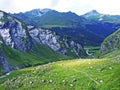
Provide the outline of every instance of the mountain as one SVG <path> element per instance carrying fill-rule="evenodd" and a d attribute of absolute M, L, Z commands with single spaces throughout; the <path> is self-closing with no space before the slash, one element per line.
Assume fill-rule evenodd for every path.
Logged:
<path fill-rule="evenodd" d="M 84 18 L 80 17 L 74 13 L 70 12 L 64 12 L 66 13 L 62 12 L 59 12 L 54 10 L 48 9 L 41 9 L 43 10 L 39 9 L 33 9 L 33 10 L 25 12 L 26 13 L 11 14 L 14 16 L 22 20 L 27 24 L 34 25 L 34 26 L 38 26 L 46 28 L 57 27 L 77 27 L 81 25 L 80 21 L 81 22 L 83 23 L 85 20 Z"/>
<path fill-rule="evenodd" d="M 100 48 L 101 52 L 101 53 L 105 54 L 106 53 L 114 51 L 120 49 L 120 29 L 117 30 L 117 31 L 110 35 L 106 38 L 105 39 L 102 43 L 101 46 L 101 50 Z"/>
<path fill-rule="evenodd" d="M 99 22 L 103 22 L 106 23 L 104 22 L 111 23 L 117 23 L 115 24 L 120 23 L 120 16 L 118 15 L 112 15 L 102 14 L 96 11 L 97 10 L 93 10 L 83 15 L 82 16 L 87 19 L 91 21 Z"/>
<path fill-rule="evenodd" d="M 99 13 L 95 10 L 93 10 L 83 15 L 82 16 L 86 19 L 92 23 L 87 24 L 86 27 L 89 28 L 90 31 L 93 32 L 94 32 L 98 35 L 104 38 L 108 36 L 117 30 L 120 26 L 120 16 L 118 15 L 108 15 Z"/>
<path fill-rule="evenodd" d="M 54 32 L 49 30 L 46 30 L 32 26 L 27 26 L 20 20 L 2 11 L 0 11 L 0 64 L 1 70 L 0 74 L 7 73 L 5 72 L 9 72 L 12 70 L 21 68 L 25 67 L 39 64 L 48 63 L 48 62 L 58 60 L 76 57 L 83 57 L 86 55 L 85 51 L 82 46 L 82 45 L 72 40 L 67 37 L 62 37 L 58 35 Z"/>
<path fill-rule="evenodd" d="M 35 25 L 34 26 L 39 24 L 38 16 L 39 17 L 40 17 L 46 13 L 49 12 L 54 11 L 50 9 L 41 9 L 43 10 L 37 9 L 33 9 L 33 10 L 25 12 L 25 13 L 20 12 L 19 14 L 13 14 L 13 16 L 18 16 L 16 17 L 22 20 L 25 20 L 23 21 L 27 24 Z M 32 23 L 33 18 L 34 20 Z"/>
<path fill-rule="evenodd" d="M 98 13 L 96 10 L 93 10 L 83 15 L 79 16 L 76 14 L 72 12 L 59 12 L 54 10 L 46 9 L 41 10 L 39 9 L 33 9 L 35 10 L 28 11 L 24 13 L 10 14 L 24 21 L 26 24 L 31 25 L 32 25 L 46 29 L 46 28 L 55 32 L 60 35 L 65 36 L 67 36 L 71 38 L 71 39 L 80 43 L 83 45 L 88 46 L 93 46 L 100 45 L 101 43 L 104 39 L 106 37 L 112 33 L 117 29 L 120 27 L 120 16 L 108 15 Z M 46 12 L 43 12 L 44 11 Z"/>
<path fill-rule="evenodd" d="M 33 11 L 36 12 L 41 12 L 41 10 L 39 9 L 35 9 L 24 13 L 12 14 L 14 16 L 22 20 L 27 24 L 33 25 L 44 28 L 46 29 L 46 28 L 51 30 L 63 36 L 67 36 L 71 38 L 71 39 L 76 41 L 84 45 L 85 44 L 95 45 L 101 42 L 102 40 L 103 39 L 92 32 L 88 31 L 85 27 L 85 24 L 88 23 L 85 18 L 79 16 L 74 13 L 70 12 L 63 12 L 65 13 L 58 12 L 54 10 L 49 10 L 49 11 L 45 13 L 40 15 L 40 16 L 34 14 L 33 16 Z M 95 40 L 93 40 L 97 37 L 99 39 Z M 96 40 L 96 44 L 95 42 Z"/>
<path fill-rule="evenodd" d="M 92 19 L 96 18 L 91 16 L 99 16 L 101 14 L 99 13 L 95 10 L 91 10 L 93 11 L 88 12 L 83 15 L 85 18 L 91 19 L 94 18 Z"/>

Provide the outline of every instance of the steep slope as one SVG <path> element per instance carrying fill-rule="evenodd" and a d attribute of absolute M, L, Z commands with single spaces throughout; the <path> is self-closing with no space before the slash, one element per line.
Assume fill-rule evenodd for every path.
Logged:
<path fill-rule="evenodd" d="M 51 31 L 47 29 L 45 30 L 46 29 L 36 28 L 33 26 L 28 26 L 28 30 L 30 34 L 30 35 L 37 43 L 49 46 L 49 47 L 55 51 L 62 53 L 62 54 L 74 57 L 84 57 L 86 54 L 83 48 L 80 44 L 75 42 L 75 41 L 72 40 L 67 37 L 62 37 L 58 35 L 54 32 Z"/>
<path fill-rule="evenodd" d="M 6 45 L 11 47 L 12 48 L 13 48 L 24 51 L 29 51 L 32 47 L 32 42 L 29 35 L 28 31 L 26 30 L 26 26 L 21 21 L 17 19 L 12 17 L 6 13 L 1 11 L 0 12 L 0 35 L 3 41 Z"/>
<path fill-rule="evenodd" d="M 31 27 L 33 26 L 29 26 L 27 27 L 26 28 L 26 35 L 27 33 L 30 37 L 28 39 L 32 38 L 33 40 L 32 39 L 29 43 L 26 44 L 29 44 L 30 42 L 34 43 L 43 44 L 48 46 L 55 51 L 57 51 L 63 54 L 65 54 L 69 56 L 70 55 L 74 56 L 75 58 L 76 56 L 79 57 L 83 56 L 85 55 L 85 51 L 84 51 L 82 46 L 78 43 L 76 43 L 76 42 L 72 40 L 67 38 L 68 37 L 62 37 L 53 32 L 49 30 L 46 30 L 34 27 L 35 26 Z M 38 15 L 38 17 L 40 13 L 43 14 L 45 14 L 51 11 L 52 12 L 54 11 L 52 10 L 45 9 L 40 12 L 37 11 L 39 10 L 34 10 L 30 12 L 25 12 L 29 15 L 30 14 L 34 15 Z M 25 38 L 20 35 L 21 36 L 21 40 L 25 41 L 27 39 Z M 31 46 L 25 45 L 29 47 Z M 15 27 L 17 27 L 16 24 Z M 15 42 L 17 43 L 16 40 Z M 56 12 L 55 10 L 54 12 Z M 25 28 L 25 25 L 24 26 Z M 5 27 L 6 29 L 6 26 Z"/>
<path fill-rule="evenodd" d="M 101 51 L 102 53 L 106 53 L 116 50 L 120 48 L 120 29 L 118 29 L 118 30 L 106 38 L 101 45 Z"/>
<path fill-rule="evenodd" d="M 16 48 L 14 49 L 20 50 L 24 52 L 29 51 L 31 50 L 33 45 L 32 46 L 32 42 L 28 33 L 28 31 L 26 31 L 26 27 L 25 26 L 22 22 L 17 19 L 12 17 L 6 13 L 2 11 L 0 11 L 0 61 L 1 71 L 0 73 L 3 73 L 8 72 L 12 70 L 12 65 L 9 64 L 11 63 L 9 63 L 5 53 L 4 52 L 3 47 L 1 46 L 6 45 L 11 48 Z"/>
<path fill-rule="evenodd" d="M 69 37 L 70 38 L 75 41 L 80 43 L 84 46 L 99 46 L 103 39 L 103 37 L 99 36 L 96 34 L 90 31 L 89 30 L 82 27 L 80 28 L 63 28 L 58 27 L 54 28 L 51 28 L 49 29 L 55 32 L 60 35 Z"/>
<path fill-rule="evenodd" d="M 32 66 L 46 63 L 58 60 L 67 59 L 71 57 L 66 56 L 54 51 L 50 48 L 47 46 L 41 45 L 34 47 L 32 51 L 30 52 L 25 52 L 14 49 L 12 49 L 9 47 L 5 45 L 2 45 L 2 50 L 6 59 L 6 63 L 8 63 L 5 65 L 9 65 L 5 67 L 7 68 L 8 67 L 8 70 L 6 71 L 6 68 L 5 71 L 3 72 L 7 71 L 5 72 L 8 72 L 12 70 L 23 68 L 30 66 Z M 3 64 L 4 65 L 3 63 L 5 62 L 5 60 L 4 60 L 0 62 L 0 63 L 4 68 Z M 2 73 L 1 71 L 0 74 Z"/>
<path fill-rule="evenodd" d="M 60 36 L 56 35 L 56 33 L 49 30 L 45 30 L 38 28 L 33 27 L 35 26 L 30 27 L 30 26 L 27 27 L 23 22 L 16 18 L 2 11 L 0 11 L 0 70 L 1 68 L 0 74 L 2 74 L 8 72 L 12 70 L 21 68 L 33 65 L 47 63 L 51 61 L 54 61 L 63 59 L 80 57 L 84 57 L 86 54 L 82 46 L 74 41 Z M 66 55 L 68 56 L 65 56 Z"/>

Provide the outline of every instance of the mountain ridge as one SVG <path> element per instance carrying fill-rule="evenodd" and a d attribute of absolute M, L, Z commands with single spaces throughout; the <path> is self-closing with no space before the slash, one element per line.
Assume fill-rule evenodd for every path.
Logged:
<path fill-rule="evenodd" d="M 52 30 L 61 35 L 62 35 L 63 31 L 65 36 L 66 35 L 71 36 L 69 33 L 73 33 L 74 31 L 74 34 L 72 35 L 72 39 L 84 45 L 90 46 L 93 45 L 100 45 L 100 44 L 104 38 L 112 33 L 117 29 L 120 27 L 120 23 L 119 18 L 120 18 L 119 16 L 105 15 L 101 14 L 94 10 L 86 14 L 90 17 L 85 17 L 87 16 L 83 15 L 80 16 L 72 12 L 60 12 L 53 10 L 51 10 L 46 13 L 40 16 L 35 16 L 34 14 L 32 17 L 29 10 L 29 16 L 25 13 L 19 14 L 21 13 L 15 14 L 11 14 L 14 16 L 18 18 L 23 20 L 26 24 L 34 25 L 38 27 L 45 28 Z M 95 39 L 96 37 L 99 39 L 92 41 L 90 38 L 94 36 Z M 82 38 L 85 40 L 77 39 L 75 38 Z M 80 31 L 82 31 L 86 32 L 86 36 L 83 32 Z M 61 28 L 61 32 L 59 29 L 56 28 Z M 88 36 L 89 38 L 86 41 L 86 39 Z M 94 43 L 95 41 L 96 43 L 96 44 Z M 65 29 L 66 27 L 66 31 Z M 90 42 L 92 43 L 89 43 Z"/>

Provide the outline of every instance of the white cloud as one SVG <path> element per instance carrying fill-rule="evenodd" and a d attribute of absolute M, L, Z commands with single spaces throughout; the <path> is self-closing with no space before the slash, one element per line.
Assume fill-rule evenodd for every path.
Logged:
<path fill-rule="evenodd" d="M 100 13 L 113 14 L 119 14 L 120 16 L 120 8 L 119 3 L 120 5 L 120 0 L 0 0 L 0 9 L 7 12 L 20 12 L 20 11 L 22 12 L 30 10 L 37 8 L 49 8 L 64 12 L 65 11 L 72 11 L 77 13 L 78 14 L 82 14 L 91 10 L 94 9 L 98 10 Z"/>

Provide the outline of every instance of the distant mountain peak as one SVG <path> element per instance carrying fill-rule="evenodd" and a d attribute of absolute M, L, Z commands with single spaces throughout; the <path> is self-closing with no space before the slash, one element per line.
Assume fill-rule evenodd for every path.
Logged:
<path fill-rule="evenodd" d="M 42 13 L 41 13 L 40 9 L 33 9 L 33 10 L 25 12 L 25 13 L 29 14 L 30 13 L 33 15 L 39 16 L 40 14 L 40 17 Z"/>
<path fill-rule="evenodd" d="M 99 14 L 96 10 L 92 10 L 91 13 L 98 14 Z"/>
<path fill-rule="evenodd" d="M 46 13 L 50 11 L 52 11 L 52 9 L 46 8 L 44 9 L 40 9 L 40 11 Z"/>
<path fill-rule="evenodd" d="M 48 8 L 42 9 L 38 9 L 40 8 L 31 10 L 31 12 L 35 12 L 46 13 L 50 11 L 51 11 L 53 10 Z M 30 12 L 30 11 L 29 10 L 29 12 Z"/>
<path fill-rule="evenodd" d="M 93 10 L 89 12 L 84 15 L 99 15 L 101 13 L 99 13 L 95 10 Z"/>
<path fill-rule="evenodd" d="M 50 11 L 54 11 L 53 10 L 48 8 L 42 9 L 37 8 L 39 9 L 35 9 L 25 12 L 26 15 L 27 13 L 28 17 L 30 15 L 36 16 L 40 16 Z M 23 14 L 25 13 L 19 12 L 22 14 Z M 16 14 L 16 13 L 15 12 L 15 14 Z"/>

